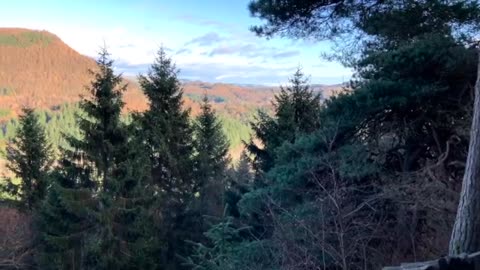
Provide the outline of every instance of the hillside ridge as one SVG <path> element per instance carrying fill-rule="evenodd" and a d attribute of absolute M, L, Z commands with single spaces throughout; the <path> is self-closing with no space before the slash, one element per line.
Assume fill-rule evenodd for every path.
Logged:
<path fill-rule="evenodd" d="M 29 106 L 44 109 L 50 109 L 66 103 L 77 102 L 82 94 L 87 94 L 86 87 L 92 78 L 88 71 L 96 68 L 95 60 L 76 51 L 63 42 L 57 35 L 45 30 L 34 30 L 22 28 L 0 28 L 0 81 L 0 121 L 14 117 L 18 114 L 23 106 Z M 185 95 L 185 106 L 192 108 L 193 115 L 199 111 L 199 99 L 205 92 L 211 97 L 215 109 L 220 113 L 240 117 L 259 107 L 270 107 L 274 92 L 278 90 L 278 87 L 252 85 L 230 84 L 219 82 L 212 83 L 199 81 L 188 81 L 182 80 Z M 124 96 L 127 111 L 141 111 L 147 107 L 146 99 L 135 79 L 125 75 L 124 80 L 129 86 Z M 328 89 L 328 85 L 320 88 Z"/>

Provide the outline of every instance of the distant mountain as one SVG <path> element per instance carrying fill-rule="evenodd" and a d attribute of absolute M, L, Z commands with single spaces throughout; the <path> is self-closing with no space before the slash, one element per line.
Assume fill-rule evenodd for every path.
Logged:
<path fill-rule="evenodd" d="M 61 104 L 78 101 L 81 95 L 89 95 L 85 87 L 92 78 L 88 71 L 96 68 L 95 61 L 91 58 L 80 54 L 67 45 L 55 35 L 46 31 L 40 31 L 16 28 L 0 28 L 0 120 L 14 117 L 23 105 L 27 105 L 45 109 L 52 108 Z M 185 94 L 185 106 L 191 107 L 194 114 L 199 110 L 199 102 L 203 94 L 207 93 L 211 98 L 218 112 L 237 117 L 241 117 L 259 107 L 270 107 L 273 94 L 280 88 L 257 85 L 240 85 L 182 80 Z M 135 77 L 124 78 L 129 86 L 124 96 L 126 104 L 126 110 L 144 110 L 147 106 L 147 102 L 136 81 Z M 331 89 L 327 86 L 317 86 L 321 90 Z"/>

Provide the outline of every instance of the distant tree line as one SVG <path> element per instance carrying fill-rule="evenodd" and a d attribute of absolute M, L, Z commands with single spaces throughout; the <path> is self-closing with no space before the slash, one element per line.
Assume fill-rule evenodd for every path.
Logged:
<path fill-rule="evenodd" d="M 47 139 L 52 145 L 53 150 L 56 154 L 60 148 L 67 147 L 67 144 L 63 135 L 67 134 L 75 136 L 80 136 L 79 130 L 75 120 L 75 115 L 81 111 L 77 103 L 65 103 L 51 108 L 50 110 L 40 109 L 35 109 L 34 113 L 38 116 L 38 121 L 45 131 Z M 218 116 L 222 124 L 222 129 L 226 136 L 231 148 L 234 148 L 242 145 L 242 141 L 250 139 L 251 129 L 248 124 L 248 120 L 238 118 L 225 114 L 219 114 Z M 0 118 L 4 116 L 9 119 L 0 122 L 0 159 L 5 158 L 6 154 L 5 150 L 7 143 L 15 138 L 20 123 L 18 118 L 11 118 L 11 110 L 7 109 L 0 109 Z M 121 115 L 121 120 L 127 122 L 131 120 L 131 113 L 125 113 Z M 192 122 L 194 117 L 190 117 Z"/>

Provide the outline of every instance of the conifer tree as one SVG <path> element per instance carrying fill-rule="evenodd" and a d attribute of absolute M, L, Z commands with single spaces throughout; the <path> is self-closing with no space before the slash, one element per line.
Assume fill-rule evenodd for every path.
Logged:
<path fill-rule="evenodd" d="M 42 220 L 45 230 L 45 249 L 60 251 L 58 264 L 63 267 L 72 265 L 96 269 L 126 269 L 140 266 L 144 269 L 155 268 L 150 252 L 153 248 L 150 220 L 147 207 L 152 199 L 153 190 L 147 187 L 150 176 L 147 172 L 149 167 L 148 157 L 143 155 L 143 150 L 137 136 L 129 136 L 129 128 L 119 120 L 123 105 L 122 94 L 126 86 L 122 84 L 122 77 L 113 73 L 113 63 L 107 51 L 103 49 L 97 61 L 97 70 L 93 72 L 94 78 L 89 88 L 92 97 L 82 99 L 80 106 L 83 114 L 76 116 L 83 138 L 67 137 L 71 149 L 66 151 L 66 158 L 60 170 L 59 187 L 53 190 L 43 209 Z M 49 226 L 54 219 L 61 219 L 67 216 L 62 226 Z M 74 255 L 65 254 L 72 245 L 76 247 L 73 251 Z M 76 224 L 86 224 L 79 228 Z M 62 255 L 61 248 L 66 248 Z"/>
<path fill-rule="evenodd" d="M 236 182 L 245 185 L 249 184 L 252 181 L 253 177 L 250 164 L 250 160 L 248 156 L 248 153 L 244 150 L 241 155 L 237 165 L 236 166 L 234 170 L 234 177 Z"/>
<path fill-rule="evenodd" d="M 97 185 L 98 201 L 98 206 L 96 211 L 97 225 L 94 233 L 90 235 L 88 264 L 97 269 L 119 269 L 127 267 L 133 267 L 142 261 L 137 257 L 145 257 L 144 253 L 140 251 L 144 248 L 137 243 L 145 241 L 147 234 L 144 228 L 149 228 L 142 222 L 147 222 L 146 204 L 150 197 L 146 186 L 149 180 L 149 175 L 144 173 L 149 170 L 148 160 L 143 158 L 142 149 L 135 138 L 129 139 L 128 129 L 121 121 L 121 112 L 124 105 L 122 95 L 127 86 L 122 83 L 122 76 L 114 74 L 113 63 L 108 54 L 104 49 L 101 53 L 97 63 L 99 69 L 90 87 L 92 98 L 83 100 L 81 106 L 86 116 L 80 119 L 80 128 L 85 136 L 83 140 L 69 140 L 75 148 L 81 149 L 84 154 L 84 160 L 92 170 Z"/>
<path fill-rule="evenodd" d="M 47 185 L 47 174 L 52 162 L 51 151 L 51 147 L 47 140 L 45 133 L 39 122 L 38 117 L 32 108 L 24 108 L 23 113 L 20 118 L 16 136 L 7 147 L 7 158 L 8 162 L 7 167 L 22 181 L 18 184 L 14 183 L 11 179 L 6 179 L 6 183 L 2 187 L 7 193 L 13 196 L 18 196 L 23 207 L 30 210 L 38 204 L 45 196 Z"/>
<path fill-rule="evenodd" d="M 273 166 L 275 149 L 280 146 L 285 142 L 294 142 L 298 135 L 311 133 L 319 127 L 320 103 L 320 95 L 313 93 L 308 84 L 308 80 L 299 67 L 290 80 L 290 85 L 286 87 L 281 87 L 280 93 L 275 96 L 274 107 L 274 115 L 270 116 L 263 112 L 259 112 L 256 123 L 252 123 L 252 127 L 255 137 L 263 144 L 262 148 L 252 141 L 246 147 L 253 156 L 253 161 L 254 169 L 258 172 L 266 172 Z"/>
<path fill-rule="evenodd" d="M 252 186 L 253 181 L 254 177 L 252 170 L 251 161 L 249 157 L 246 149 L 244 149 L 236 166 L 234 168 L 233 166 L 229 168 L 229 173 L 228 178 L 229 182 L 227 185 L 224 197 L 225 197 L 225 201 L 226 213 L 230 216 L 239 217 L 240 213 L 237 205 L 242 195 L 249 191 Z"/>
<path fill-rule="evenodd" d="M 226 168 L 228 161 L 228 150 L 229 146 L 225 136 L 222 130 L 222 126 L 210 104 L 207 95 L 205 95 L 202 101 L 200 114 L 196 119 L 194 126 L 195 148 L 196 155 L 195 156 L 195 174 L 201 186 L 208 185 L 210 181 L 214 181 L 224 177 Z"/>
<path fill-rule="evenodd" d="M 84 168 L 88 168 L 92 169 L 93 174 L 99 185 L 97 190 L 107 193 L 116 193 L 120 187 L 116 185 L 115 177 L 118 172 L 118 164 L 124 152 L 124 148 L 128 139 L 126 130 L 120 120 L 121 111 L 124 105 L 122 98 L 122 93 L 126 90 L 126 85 L 122 85 L 122 77 L 113 73 L 113 62 L 109 57 L 108 53 L 105 49 L 100 53 L 97 63 L 98 71 L 90 71 L 94 77 L 89 89 L 92 98 L 83 98 L 80 104 L 83 115 L 78 116 L 78 124 L 84 138 L 79 139 L 74 137 L 69 137 L 68 141 L 73 148 L 81 151 L 83 164 Z"/>
<path fill-rule="evenodd" d="M 226 138 L 222 130 L 222 126 L 210 104 L 207 96 L 205 93 L 201 106 L 201 113 L 196 118 L 194 126 L 194 138 L 195 154 L 194 158 L 195 166 L 195 175 L 199 185 L 200 199 L 200 203 L 203 215 L 214 216 L 220 216 L 223 212 L 223 195 L 225 184 L 226 172 L 228 161 L 228 150 L 229 146 Z"/>
<path fill-rule="evenodd" d="M 157 261 L 166 269 L 177 269 L 181 263 L 177 258 L 177 254 L 185 254 L 187 246 L 185 242 L 190 236 L 193 224 L 189 223 L 193 219 L 186 219 L 187 209 L 190 205 L 198 188 L 198 184 L 193 174 L 193 160 L 192 129 L 189 120 L 190 111 L 183 109 L 183 93 L 180 82 L 177 77 L 178 70 L 161 47 L 154 62 L 146 76 L 139 76 L 140 85 L 149 101 L 150 107 L 138 120 L 142 123 L 142 132 L 151 162 L 151 178 L 158 191 L 156 203 L 160 217 L 158 223 L 159 227 L 158 234 L 164 247 Z"/>
<path fill-rule="evenodd" d="M 192 171 L 192 157 L 193 147 L 191 142 L 192 134 L 192 130 L 189 121 L 190 111 L 182 109 L 183 103 L 182 99 L 183 93 L 180 82 L 177 77 L 178 71 L 170 58 L 168 58 L 163 48 L 161 47 L 154 62 L 146 76 L 139 76 L 139 81 L 142 88 L 150 103 L 150 108 L 143 115 L 143 129 L 146 142 L 148 146 L 153 168 L 152 172 L 152 176 L 157 185 L 161 188 L 162 192 L 176 194 L 178 198 L 188 196 L 192 193 L 192 188 L 196 186 L 192 181 L 191 173 Z"/>
<path fill-rule="evenodd" d="M 64 158 L 59 167 L 51 174 L 52 184 L 49 189 L 47 195 L 40 208 L 37 215 L 37 226 L 39 230 L 39 244 L 37 250 L 38 251 L 35 259 L 39 268 L 44 269 L 82 269 L 86 264 L 86 241 L 88 234 L 92 232 L 95 224 L 95 220 L 94 211 L 97 203 L 93 196 L 92 187 L 92 181 L 89 172 L 82 169 L 75 164 L 71 163 L 68 159 Z"/>

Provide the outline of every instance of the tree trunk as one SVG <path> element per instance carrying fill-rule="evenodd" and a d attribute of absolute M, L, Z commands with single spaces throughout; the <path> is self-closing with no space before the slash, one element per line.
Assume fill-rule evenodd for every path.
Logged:
<path fill-rule="evenodd" d="M 450 255 L 457 255 L 463 253 L 472 253 L 480 250 L 480 52 L 477 51 L 479 59 L 477 71 L 477 79 L 475 87 L 475 98 L 473 112 L 473 116 L 470 134 L 469 148 L 459 203 L 455 223 L 452 232 L 449 248 Z"/>

